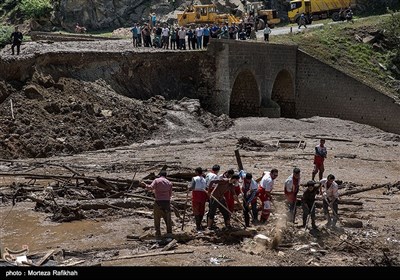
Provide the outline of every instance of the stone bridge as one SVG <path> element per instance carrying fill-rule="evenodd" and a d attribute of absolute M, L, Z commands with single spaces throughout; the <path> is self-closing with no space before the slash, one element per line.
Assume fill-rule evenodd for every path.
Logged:
<path fill-rule="evenodd" d="M 294 46 L 258 43 L 250 44 L 244 42 L 216 41 L 209 50 L 215 59 L 216 68 L 213 101 L 210 108 L 218 114 L 223 113 L 228 114 L 232 117 L 259 116 L 273 117 L 304 118 L 316 116 L 339 118 L 349 120 L 374 126 L 386 131 L 400 134 L 400 105 L 393 98 L 334 68 L 305 53 Z"/>
<path fill-rule="evenodd" d="M 119 47 L 100 49 L 101 42 L 92 43 L 89 48 L 80 47 L 72 50 L 57 48 L 56 43 L 46 46 L 46 52 L 37 52 L 10 58 L 0 57 L 0 80 L 16 81 L 23 86 L 30 83 L 33 76 L 51 77 L 56 83 L 60 77 L 68 77 L 88 81 L 103 80 L 118 93 L 133 98 L 146 99 L 156 95 L 161 95 L 168 99 L 198 98 L 204 107 L 217 115 L 226 114 L 232 117 L 274 117 L 303 118 L 318 116 L 340 118 L 374 126 L 386 131 L 400 134 L 400 104 L 384 93 L 324 63 L 300 50 L 295 46 L 259 43 L 251 43 L 244 41 L 212 40 L 207 51 L 165 51 L 143 48 L 132 50 L 131 43 L 127 41 L 123 50 Z M 106 44 L 124 44 L 110 41 Z"/>

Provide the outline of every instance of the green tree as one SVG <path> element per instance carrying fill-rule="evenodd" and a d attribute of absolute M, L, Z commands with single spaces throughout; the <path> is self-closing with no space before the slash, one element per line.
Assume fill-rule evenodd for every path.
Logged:
<path fill-rule="evenodd" d="M 0 25 L 0 48 L 4 47 L 7 43 L 10 43 L 10 39 L 12 31 L 12 28 L 8 26 L 4 26 Z"/>
<path fill-rule="evenodd" d="M 29 18 L 39 18 L 49 14 L 52 10 L 51 0 L 21 0 L 19 7 L 22 13 Z"/>

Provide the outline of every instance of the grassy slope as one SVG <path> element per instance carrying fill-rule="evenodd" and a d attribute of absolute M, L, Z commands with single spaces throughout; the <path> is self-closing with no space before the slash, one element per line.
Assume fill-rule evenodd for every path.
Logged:
<path fill-rule="evenodd" d="M 297 44 L 302 50 L 339 69 L 392 96 L 400 97 L 400 73 L 392 69 L 394 52 L 393 49 L 385 48 L 379 50 L 375 48 L 371 44 L 360 42 L 356 39 L 357 37 L 364 38 L 369 35 L 377 34 L 378 32 L 383 30 L 383 26 L 390 16 L 376 16 L 359 19 L 353 23 L 329 24 L 331 20 L 324 21 L 324 27 L 320 29 L 313 29 L 309 28 L 306 32 L 273 37 L 272 43 Z M 321 23 L 322 21 L 316 22 L 314 23 Z M 378 39 L 378 44 L 381 45 Z"/>

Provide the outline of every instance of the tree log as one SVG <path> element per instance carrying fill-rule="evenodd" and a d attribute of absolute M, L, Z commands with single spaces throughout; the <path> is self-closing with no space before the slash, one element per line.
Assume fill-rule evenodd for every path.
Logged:
<path fill-rule="evenodd" d="M 345 192 L 344 192 L 338 195 L 341 196 L 350 195 L 358 193 L 372 190 L 385 187 L 387 188 L 391 185 L 389 184 L 384 184 L 382 185 L 375 185 L 365 188 L 360 189 L 352 190 Z"/>

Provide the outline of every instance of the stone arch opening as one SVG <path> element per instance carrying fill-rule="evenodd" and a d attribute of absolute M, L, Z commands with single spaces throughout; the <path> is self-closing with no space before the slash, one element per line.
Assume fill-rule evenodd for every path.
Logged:
<path fill-rule="evenodd" d="M 230 98 L 229 116 L 233 118 L 241 117 L 260 116 L 260 107 L 261 99 L 259 90 L 257 82 L 254 76 L 250 71 L 246 70 L 247 71 L 240 72 L 237 76 L 233 86 L 232 91 Z"/>
<path fill-rule="evenodd" d="M 274 101 L 280 106 L 280 117 L 291 118 L 295 118 L 296 116 L 295 96 L 294 87 L 294 83 L 292 78 L 290 74 L 287 70 L 281 70 L 278 74 L 275 80 L 272 91 L 271 98 Z"/>

